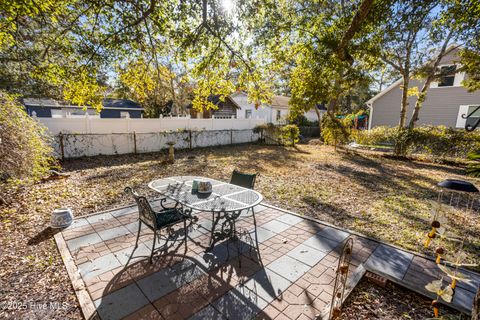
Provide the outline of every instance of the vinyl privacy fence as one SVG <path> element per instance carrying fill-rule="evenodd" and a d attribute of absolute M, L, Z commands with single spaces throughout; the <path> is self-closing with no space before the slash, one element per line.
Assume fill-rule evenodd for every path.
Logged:
<path fill-rule="evenodd" d="M 95 134 L 66 134 L 60 133 L 54 137 L 54 147 L 59 158 L 74 158 L 86 156 L 107 155 L 156 152 L 169 148 L 169 142 L 175 142 L 174 149 L 190 149 L 194 148 L 256 142 L 259 138 L 259 134 L 254 133 L 252 129 L 247 129 L 243 130 L 212 130 L 169 132 L 137 133 L 117 133 Z"/>
<path fill-rule="evenodd" d="M 36 117 L 37 121 L 46 126 L 53 135 L 61 133 L 90 134 L 125 133 L 146 133 L 172 131 L 187 130 L 241 130 L 252 129 L 261 124 L 265 123 L 265 119 L 192 119 L 188 117 L 169 117 L 154 119 L 121 118 L 117 119 L 96 118 L 88 116 L 83 116 L 76 118 L 44 118 Z"/>
<path fill-rule="evenodd" d="M 169 148 L 168 143 L 173 142 L 176 149 L 183 149 L 254 142 L 258 140 L 259 135 L 253 132 L 254 127 L 264 123 L 264 119 L 192 119 L 185 117 L 171 117 L 156 119 L 134 119 L 130 118 L 114 119 L 95 118 L 87 116 L 76 118 L 35 118 L 41 123 L 46 126 L 54 138 L 54 145 L 56 156 L 63 159 L 87 156 L 156 152 Z"/>

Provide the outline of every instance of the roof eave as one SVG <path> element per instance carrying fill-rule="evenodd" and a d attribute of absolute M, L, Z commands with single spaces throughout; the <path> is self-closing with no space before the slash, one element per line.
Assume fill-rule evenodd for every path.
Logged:
<path fill-rule="evenodd" d="M 375 101 L 393 89 L 397 86 L 402 83 L 402 78 L 399 79 L 393 83 L 388 87 L 383 90 L 366 102 L 367 105 L 372 105 L 374 101 Z"/>

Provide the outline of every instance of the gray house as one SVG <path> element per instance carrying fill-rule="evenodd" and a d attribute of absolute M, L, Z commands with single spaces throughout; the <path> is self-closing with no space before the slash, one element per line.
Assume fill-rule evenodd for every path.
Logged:
<path fill-rule="evenodd" d="M 66 118 L 85 117 L 86 112 L 90 117 L 103 118 L 124 118 L 128 116 L 131 118 L 141 118 L 144 108 L 135 102 L 127 99 L 113 99 L 109 98 L 102 100 L 103 108 L 99 113 L 93 108 L 89 107 L 85 110 L 83 107 L 74 105 L 68 105 L 52 99 L 40 98 L 26 98 L 22 100 L 29 115 L 34 115 L 38 117 L 61 118 Z"/>
<path fill-rule="evenodd" d="M 480 104 L 480 91 L 472 92 L 468 92 L 461 83 L 466 75 L 462 72 L 458 72 L 459 66 L 458 49 L 453 49 L 442 60 L 439 67 L 444 75 L 440 80 L 431 84 L 419 115 L 418 125 L 442 125 L 455 128 L 465 128 L 466 122 L 462 115 L 471 114 Z M 402 80 L 400 79 L 368 101 L 367 105 L 370 109 L 370 114 L 369 129 L 379 126 L 397 126 L 399 122 L 402 90 L 401 88 Z M 410 121 L 416 101 L 416 96 L 409 97 L 409 105 L 407 111 L 407 123 Z M 410 87 L 416 87 L 420 90 L 425 81 L 413 79 L 410 83 Z M 477 120 L 480 116 L 480 109 L 468 119 L 469 123 Z"/>

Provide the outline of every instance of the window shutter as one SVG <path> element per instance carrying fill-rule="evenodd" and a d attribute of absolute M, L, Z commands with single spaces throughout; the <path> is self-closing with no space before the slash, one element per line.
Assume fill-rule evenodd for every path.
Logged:
<path fill-rule="evenodd" d="M 456 128 L 465 128 L 466 123 L 466 119 L 465 119 L 461 116 L 463 115 L 467 116 L 469 107 L 468 105 L 460 105 L 459 107 L 459 111 L 457 117 Z"/>

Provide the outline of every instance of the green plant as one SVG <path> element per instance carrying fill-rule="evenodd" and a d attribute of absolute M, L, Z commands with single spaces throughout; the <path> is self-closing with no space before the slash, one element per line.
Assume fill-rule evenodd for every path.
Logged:
<path fill-rule="evenodd" d="M 305 115 L 301 114 L 303 115 L 295 116 L 295 114 L 293 113 L 289 113 L 288 120 L 290 124 L 292 124 L 296 125 L 300 127 L 318 127 L 319 124 L 318 121 L 311 121 L 307 119 Z"/>
<path fill-rule="evenodd" d="M 473 153 L 480 150 L 480 132 L 476 131 L 470 132 L 463 130 L 459 130 L 442 126 L 425 126 L 415 128 L 411 130 L 403 130 L 399 132 L 398 128 L 378 127 L 370 130 L 356 131 L 352 132 L 352 138 L 358 143 L 362 145 L 400 145 L 402 154 L 423 154 L 432 157 L 444 158 L 448 157 L 467 158 L 468 153 Z"/>
<path fill-rule="evenodd" d="M 291 124 L 290 125 L 286 125 L 280 128 L 280 136 L 281 140 L 285 145 L 289 145 L 294 146 L 299 141 L 300 131 L 298 127 L 298 126 Z"/>
<path fill-rule="evenodd" d="M 468 159 L 472 161 L 468 166 L 467 170 L 467 174 L 474 177 L 480 177 L 480 153 L 478 152 L 473 152 L 469 154 L 468 155 Z"/>
<path fill-rule="evenodd" d="M 322 119 L 322 128 L 321 135 L 325 143 L 331 145 L 337 146 L 339 144 L 343 144 L 347 143 L 350 139 L 351 134 L 351 130 L 349 129 L 349 125 L 351 121 L 349 118 L 337 119 L 337 121 L 332 120 L 328 115 L 324 115 Z M 347 134 L 347 137 L 342 131 L 342 126 Z"/>
<path fill-rule="evenodd" d="M 0 92 L 0 182 L 13 181 L 23 179 L 31 179 L 35 180 L 44 176 L 50 168 L 53 160 L 52 156 L 53 150 L 51 146 L 51 137 L 46 133 L 46 128 L 33 119 L 25 112 L 24 108 L 13 96 L 1 91 Z"/>

